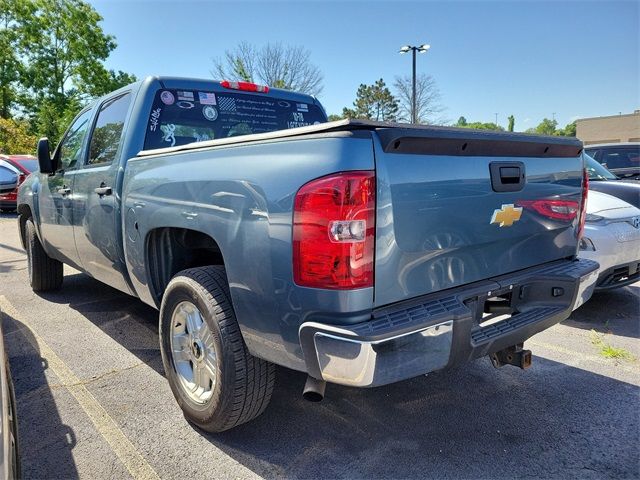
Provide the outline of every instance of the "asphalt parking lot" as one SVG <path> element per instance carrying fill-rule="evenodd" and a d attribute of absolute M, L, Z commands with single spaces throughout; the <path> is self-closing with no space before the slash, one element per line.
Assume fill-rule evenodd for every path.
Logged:
<path fill-rule="evenodd" d="M 245 478 L 249 477 L 326 478 L 420 477 L 489 478 L 541 477 L 546 478 L 640 478 L 640 282 L 620 290 L 597 295 L 565 322 L 531 339 L 526 345 L 534 352 L 533 366 L 525 372 L 512 367 L 495 370 L 485 358 L 452 371 L 442 372 L 371 390 L 349 389 L 329 384 L 324 402 L 311 404 L 301 398 L 305 375 L 280 368 L 271 405 L 259 419 L 223 434 L 206 434 L 190 426 L 184 419 L 165 380 L 159 351 L 157 311 L 66 266 L 64 286 L 60 292 L 35 295 L 28 285 L 25 256 L 19 244 L 15 215 L 0 215 L 0 305 L 2 325 L 16 389 L 24 478 Z M 624 358 L 607 358 L 601 351 L 608 346 Z"/>

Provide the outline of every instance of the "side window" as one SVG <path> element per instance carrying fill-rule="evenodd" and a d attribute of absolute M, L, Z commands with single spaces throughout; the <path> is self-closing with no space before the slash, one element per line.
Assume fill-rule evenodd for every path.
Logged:
<path fill-rule="evenodd" d="M 99 112 L 90 143 L 88 163 L 92 165 L 101 164 L 109 164 L 113 162 L 116 156 L 121 140 L 124 124 L 131 99 L 131 94 L 128 93 L 107 101 L 102 106 Z"/>
<path fill-rule="evenodd" d="M 636 167 L 640 166 L 640 153 L 637 149 L 629 148 L 616 148 L 612 149 L 603 150 L 601 161 L 606 164 L 609 168 L 623 168 Z"/>
<path fill-rule="evenodd" d="M 58 148 L 59 162 L 57 169 L 62 170 L 66 170 L 75 168 L 81 160 L 83 143 L 89 129 L 89 124 L 91 111 L 87 110 L 78 117 L 72 124 Z"/>

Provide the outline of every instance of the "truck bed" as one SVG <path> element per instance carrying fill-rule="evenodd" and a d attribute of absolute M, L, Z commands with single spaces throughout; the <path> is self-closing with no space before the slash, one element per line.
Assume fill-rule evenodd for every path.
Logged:
<path fill-rule="evenodd" d="M 263 134 L 239 136 L 138 153 L 141 158 L 191 152 L 204 152 L 211 149 L 294 140 L 332 138 L 344 135 L 372 138 L 377 184 L 377 199 L 374 302 L 377 307 L 523 269 L 575 255 L 577 247 L 576 231 L 578 220 L 577 209 L 570 218 L 550 217 L 533 209 L 536 201 L 558 201 L 579 206 L 582 193 L 582 143 L 574 138 L 432 126 L 419 126 L 349 119 Z M 490 171 L 492 164 L 521 166 L 524 178 L 520 188 L 495 192 Z M 493 213 L 508 205 L 525 210 L 512 226 L 491 222 Z"/>
<path fill-rule="evenodd" d="M 548 157 L 552 157 L 555 150 L 544 151 L 546 147 L 555 145 L 573 147 L 577 155 L 582 149 L 582 143 L 574 137 L 546 136 L 527 134 L 516 132 L 487 131 L 462 128 L 425 125 L 411 125 L 398 123 L 351 119 L 345 119 L 309 126 L 275 131 L 267 133 L 236 136 L 228 138 L 223 138 L 167 148 L 140 151 L 137 156 L 148 156 L 201 149 L 226 145 L 242 144 L 252 142 L 289 138 L 309 135 L 343 131 L 367 130 L 380 132 L 386 149 L 391 143 L 403 138 L 410 138 L 412 132 L 419 132 L 420 136 L 444 139 L 471 139 L 481 141 L 507 141 L 541 146 L 540 153 Z"/>

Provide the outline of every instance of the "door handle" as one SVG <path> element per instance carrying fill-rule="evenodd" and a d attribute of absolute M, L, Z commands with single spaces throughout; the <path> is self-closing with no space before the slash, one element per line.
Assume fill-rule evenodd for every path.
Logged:
<path fill-rule="evenodd" d="M 71 189 L 65 185 L 64 185 L 60 187 L 56 187 L 56 192 L 63 196 L 71 193 Z"/>
<path fill-rule="evenodd" d="M 107 186 L 104 182 L 102 182 L 99 187 L 94 189 L 95 193 L 96 193 L 101 197 L 105 195 L 111 195 L 112 193 L 112 188 Z"/>
<path fill-rule="evenodd" d="M 492 188 L 496 192 L 514 192 L 522 190 L 526 183 L 525 166 L 523 162 L 491 162 L 489 165 Z"/>

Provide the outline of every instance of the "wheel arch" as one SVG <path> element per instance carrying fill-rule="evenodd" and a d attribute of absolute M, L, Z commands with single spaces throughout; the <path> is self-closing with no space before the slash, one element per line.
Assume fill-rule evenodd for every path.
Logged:
<path fill-rule="evenodd" d="M 145 263 L 147 267 L 147 274 L 149 281 L 149 290 L 154 301 L 159 309 L 166 288 L 170 280 L 179 272 L 188 268 L 216 265 L 225 266 L 223 255 L 218 242 L 208 234 L 201 231 L 179 227 L 159 227 L 151 230 L 147 233 L 145 245 Z"/>
<path fill-rule="evenodd" d="M 19 229 L 19 234 L 22 247 L 26 250 L 25 230 L 27 219 L 33 218 L 33 214 L 29 205 L 25 204 L 19 204 L 17 208 L 18 215 Z M 37 227 L 36 230 L 39 234 Z"/>

